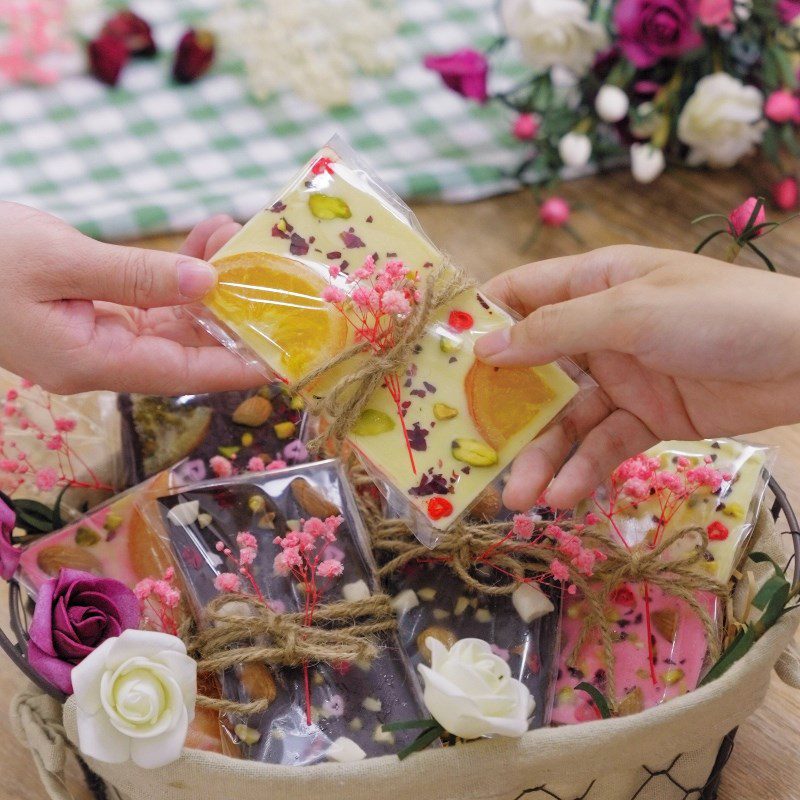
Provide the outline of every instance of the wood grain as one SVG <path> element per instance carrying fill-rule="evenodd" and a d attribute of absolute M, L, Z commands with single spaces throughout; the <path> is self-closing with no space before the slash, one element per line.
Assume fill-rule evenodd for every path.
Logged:
<path fill-rule="evenodd" d="M 631 243 L 686 250 L 692 249 L 710 224 L 693 229 L 689 220 L 707 212 L 726 211 L 743 200 L 753 187 L 753 176 L 729 173 L 715 174 L 675 170 L 664 176 L 655 187 L 641 187 L 625 172 L 575 182 L 563 186 L 563 193 L 576 208 L 573 223 L 589 247 Z M 459 207 L 419 203 L 415 209 L 423 226 L 432 239 L 481 280 L 524 262 L 574 253 L 584 249 L 564 231 L 546 230 L 524 253 L 519 246 L 529 237 L 536 213 L 536 204 L 530 193 L 523 192 Z M 765 705 L 739 730 L 735 750 L 723 777 L 720 800 L 800 800 L 800 692 L 792 691 L 774 677 Z M 0 740 L 0 798 L 46 799 L 26 750 L 9 733 Z M 776 472 L 796 508 L 800 509 L 800 424 L 753 435 L 752 440 L 781 447 Z M 762 245 L 783 271 L 800 275 L 800 221 L 776 231 Z M 0 661 L 0 696 L 4 705 L 25 682 L 8 661 Z M 159 237 L 135 244 L 171 250 L 179 245 L 181 237 Z M 69 773 L 77 800 L 89 798 L 77 783 L 77 767 Z M 758 263 L 745 257 L 743 263 Z"/>

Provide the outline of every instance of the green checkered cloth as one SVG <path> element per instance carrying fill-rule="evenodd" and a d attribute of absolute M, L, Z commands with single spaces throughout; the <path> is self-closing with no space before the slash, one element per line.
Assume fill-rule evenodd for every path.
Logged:
<path fill-rule="evenodd" d="M 438 76 L 422 67 L 424 55 L 487 44 L 498 32 L 493 0 L 397 0 L 401 17 L 398 66 L 394 74 L 378 77 L 357 76 L 353 82 L 354 105 L 326 112 L 287 91 L 261 104 L 248 95 L 243 75 L 220 67 L 190 86 L 176 86 L 169 81 L 170 47 L 155 61 L 132 61 L 126 68 L 119 86 L 112 90 L 86 75 L 67 77 L 51 88 L 27 87 L 7 89 L 0 96 L 0 197 L 52 212 L 96 238 L 122 240 L 142 235 L 184 231 L 209 214 L 226 212 L 241 220 L 251 217 L 321 145 L 337 132 L 369 162 L 386 182 L 405 197 L 466 201 L 495 194 L 513 187 L 509 174 L 521 155 L 509 132 L 509 115 L 494 106 L 480 107 L 447 90 Z M 134 8 L 152 23 L 160 41 L 174 44 L 187 24 L 196 23 L 217 9 L 216 0 L 139 0 Z"/>

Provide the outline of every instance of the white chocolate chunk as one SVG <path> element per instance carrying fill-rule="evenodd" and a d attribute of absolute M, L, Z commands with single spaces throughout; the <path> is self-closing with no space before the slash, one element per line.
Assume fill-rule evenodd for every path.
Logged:
<path fill-rule="evenodd" d="M 398 615 L 402 615 L 419 605 L 419 599 L 415 591 L 411 589 L 406 589 L 397 594 L 391 601 L 391 605 Z"/>
<path fill-rule="evenodd" d="M 342 589 L 342 594 L 345 600 L 349 602 L 368 599 L 370 596 L 370 589 L 362 579 L 354 582 L 344 585 Z"/>
<path fill-rule="evenodd" d="M 357 743 L 350 739 L 342 736 L 336 739 L 326 751 L 326 759 L 340 763 L 349 763 L 362 760 L 366 757 L 366 753 Z"/>
<path fill-rule="evenodd" d="M 554 611 L 553 605 L 539 587 L 529 583 L 521 583 L 512 594 L 512 602 L 521 619 L 527 624 Z"/>
<path fill-rule="evenodd" d="M 197 518 L 197 522 L 200 528 L 206 528 L 212 523 L 213 519 L 212 515 L 207 513 L 200 513 Z"/>
<path fill-rule="evenodd" d="M 454 615 L 459 616 L 463 615 L 466 610 L 469 606 L 470 602 L 468 598 L 464 596 L 460 596 L 457 600 L 454 609 Z"/>
<path fill-rule="evenodd" d="M 190 525 L 197 521 L 199 512 L 199 501 L 195 500 L 178 504 L 169 511 L 167 515 L 168 520 L 175 525 Z"/>
<path fill-rule="evenodd" d="M 376 726 L 373 736 L 373 740 L 378 743 L 383 743 L 391 745 L 395 744 L 395 737 L 392 731 L 384 731 L 380 722 Z"/>
<path fill-rule="evenodd" d="M 244 743 L 251 746 L 255 744 L 260 740 L 261 736 L 260 732 L 243 724 L 236 724 L 234 730 L 236 736 Z"/>
<path fill-rule="evenodd" d="M 357 732 L 363 729 L 363 722 L 360 717 L 355 717 L 349 722 L 349 726 L 352 731 Z"/>
<path fill-rule="evenodd" d="M 450 612 L 444 609 L 438 608 L 433 609 L 433 617 L 438 621 L 442 621 L 450 617 Z"/>
<path fill-rule="evenodd" d="M 368 697 L 363 700 L 362 705 L 364 709 L 371 712 L 376 713 L 380 712 L 382 708 L 382 703 L 379 699 L 372 697 Z"/>
<path fill-rule="evenodd" d="M 479 608 L 475 613 L 475 620 L 482 623 L 487 623 L 491 622 L 492 618 L 492 614 L 488 609 L 484 608 Z"/>
<path fill-rule="evenodd" d="M 426 587 L 419 590 L 418 593 L 419 598 L 426 602 L 430 602 L 436 597 L 437 591 L 434 587 Z"/>

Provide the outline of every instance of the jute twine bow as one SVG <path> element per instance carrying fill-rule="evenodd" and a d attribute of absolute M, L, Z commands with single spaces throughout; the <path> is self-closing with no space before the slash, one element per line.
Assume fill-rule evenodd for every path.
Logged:
<path fill-rule="evenodd" d="M 216 673 L 247 664 L 265 664 L 271 667 L 293 667 L 316 663 L 371 662 L 380 651 L 379 636 L 396 628 L 395 614 L 387 595 L 377 594 L 361 600 L 332 602 L 318 606 L 309 625 L 303 613 L 277 614 L 251 594 L 224 594 L 212 600 L 204 610 L 205 628 L 190 635 L 188 649 L 197 654 L 199 673 Z M 224 699 L 200 696 L 197 701 L 202 706 L 232 713 L 251 714 L 265 710 L 270 704 L 271 698 L 256 699 L 246 704 Z M 246 605 L 246 613 L 238 613 L 237 604 Z"/>
<path fill-rule="evenodd" d="M 613 535 L 600 528 L 582 528 L 581 537 L 585 545 L 599 549 L 608 558 L 596 562 L 592 577 L 587 577 L 564 558 L 564 564 L 570 572 L 570 582 L 576 586 L 586 600 L 586 612 L 579 637 L 566 662 L 573 667 L 585 644 L 594 636 L 598 636 L 606 665 L 606 695 L 616 705 L 614 638 L 607 612 L 609 600 L 614 590 L 625 583 L 644 583 L 684 602 L 703 625 L 711 659 L 719 657 L 719 636 L 716 622 L 694 595 L 700 590 L 724 599 L 730 589 L 697 569 L 709 544 L 707 532 L 702 527 L 689 527 L 667 534 L 654 548 L 644 543 L 628 549 Z M 534 581 L 550 573 L 550 562 L 557 554 L 551 544 L 506 539 L 512 523 L 459 523 L 447 531 L 440 544 L 433 551 L 417 542 L 406 519 L 385 519 L 377 502 L 364 491 L 357 494 L 360 509 L 369 531 L 373 548 L 388 558 L 378 572 L 383 580 L 413 561 L 439 560 L 459 577 L 465 585 L 479 593 L 492 596 L 511 595 L 523 581 Z M 695 534 L 700 541 L 688 553 L 667 558 L 667 551 L 682 539 Z M 475 566 L 488 565 L 507 578 L 496 584 L 476 577 Z M 365 487 L 370 480 L 360 467 L 353 467 L 351 475 L 356 487 Z M 538 523 L 533 539 L 539 539 L 549 522 Z M 560 522 L 560 528 L 570 530 L 570 523 Z"/>
<path fill-rule="evenodd" d="M 377 353 L 373 345 L 366 341 L 356 343 L 325 364 L 315 369 L 291 387 L 292 392 L 312 391 L 315 382 L 352 359 L 363 354 L 371 354 L 352 370 L 347 370 L 322 397 L 314 397 L 308 401 L 307 408 L 315 416 L 325 415 L 330 421 L 330 427 L 322 434 L 311 440 L 307 445 L 312 449 L 319 449 L 328 438 L 338 447 L 346 437 L 375 391 L 382 385 L 387 377 L 402 371 L 411 360 L 415 348 L 425 335 L 431 317 L 437 310 L 476 282 L 445 258 L 438 266 L 429 268 L 421 292 L 420 302 L 413 304 L 408 315 L 396 321 L 394 345 Z"/>

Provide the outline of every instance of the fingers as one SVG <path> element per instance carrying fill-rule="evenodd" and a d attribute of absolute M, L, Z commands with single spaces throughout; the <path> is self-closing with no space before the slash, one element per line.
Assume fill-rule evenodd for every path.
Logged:
<path fill-rule="evenodd" d="M 605 350 L 626 351 L 636 326 L 631 324 L 624 287 L 614 287 L 595 294 L 540 307 L 512 327 L 493 331 L 476 340 L 474 351 L 479 359 L 494 366 L 502 367 L 543 365 L 560 357 Z"/>
<path fill-rule="evenodd" d="M 659 441 L 644 423 L 631 413 L 618 409 L 588 433 L 575 453 L 564 466 L 547 490 L 545 498 L 547 504 L 554 508 L 563 509 L 571 508 L 594 491 L 611 473 L 624 460 L 645 450 Z"/>
<path fill-rule="evenodd" d="M 233 223 L 232 218 L 226 214 L 218 214 L 202 221 L 195 226 L 188 235 L 179 251 L 182 254 L 202 259 L 206 257 L 206 246 L 211 236 L 220 228 Z"/>
<path fill-rule="evenodd" d="M 213 257 L 220 248 L 225 244 L 237 233 L 241 230 L 242 226 L 238 223 L 231 221 L 217 228 L 209 237 L 206 243 L 203 257 L 207 260 Z"/>
<path fill-rule="evenodd" d="M 207 262 L 187 255 L 100 243 L 82 236 L 51 276 L 47 286 L 50 300 L 85 300 L 106 301 L 139 308 L 150 308 L 176 305 L 197 301 L 213 288 L 216 282 L 216 271 Z M 193 249 L 200 246 L 199 237 L 205 235 L 202 230 L 188 245 Z"/>
<path fill-rule="evenodd" d="M 608 416 L 613 406 L 611 402 L 601 390 L 593 392 L 562 419 L 550 427 L 516 457 L 503 494 L 504 505 L 511 510 L 524 511 L 535 505 L 578 441 Z"/>
<path fill-rule="evenodd" d="M 502 273 L 489 281 L 484 287 L 487 295 L 507 306 L 523 316 L 538 308 L 601 291 L 652 271 L 664 263 L 665 251 L 635 246 L 614 246 L 599 249 L 582 254 L 558 258 L 521 266 Z"/>

